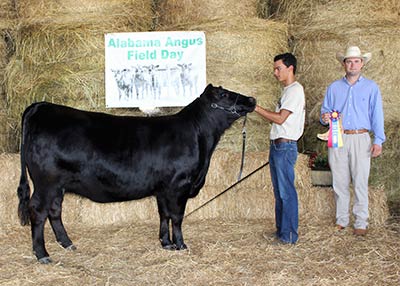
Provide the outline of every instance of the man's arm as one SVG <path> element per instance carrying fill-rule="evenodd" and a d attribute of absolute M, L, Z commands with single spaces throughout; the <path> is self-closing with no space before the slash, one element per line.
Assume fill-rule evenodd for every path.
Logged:
<path fill-rule="evenodd" d="M 281 125 L 285 122 L 288 117 L 292 112 L 286 109 L 282 109 L 278 112 L 275 112 L 269 111 L 265 109 L 258 105 L 256 105 L 255 112 L 257 113 L 267 120 L 268 120 L 279 125 Z"/>

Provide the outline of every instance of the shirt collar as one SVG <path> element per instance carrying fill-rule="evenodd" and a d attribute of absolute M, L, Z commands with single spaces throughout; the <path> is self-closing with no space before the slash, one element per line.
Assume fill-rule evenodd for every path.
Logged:
<path fill-rule="evenodd" d="M 290 84 L 284 87 L 284 89 L 286 89 L 298 83 L 296 82 L 298 81 L 295 81 Z"/>
<path fill-rule="evenodd" d="M 356 83 L 364 80 L 364 78 L 361 74 L 360 76 L 356 82 Z M 347 80 L 346 76 L 343 76 L 342 80 L 347 84 L 350 85 L 348 81 Z"/>

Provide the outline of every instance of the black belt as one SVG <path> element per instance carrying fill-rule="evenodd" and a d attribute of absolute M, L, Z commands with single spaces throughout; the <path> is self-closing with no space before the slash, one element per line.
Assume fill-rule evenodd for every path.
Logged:
<path fill-rule="evenodd" d="M 278 139 L 270 140 L 271 145 L 272 144 L 288 143 L 297 143 L 297 141 L 296 140 L 292 140 L 284 138 L 276 138 Z"/>

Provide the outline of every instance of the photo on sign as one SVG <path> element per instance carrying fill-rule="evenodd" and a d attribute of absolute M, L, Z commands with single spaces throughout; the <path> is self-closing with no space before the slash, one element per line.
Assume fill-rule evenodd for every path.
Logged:
<path fill-rule="evenodd" d="M 106 89 L 106 107 L 130 107 L 149 108 L 173 106 L 185 106 L 199 96 L 206 86 L 205 43 L 205 37 L 203 32 L 146 32 L 144 33 L 126 33 L 106 34 L 105 38 L 106 48 L 106 63 L 105 67 Z"/>

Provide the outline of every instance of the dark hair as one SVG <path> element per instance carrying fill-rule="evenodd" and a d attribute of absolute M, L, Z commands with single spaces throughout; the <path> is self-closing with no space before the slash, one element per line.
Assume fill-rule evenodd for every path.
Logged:
<path fill-rule="evenodd" d="M 281 60 L 282 60 L 283 64 L 287 67 L 293 66 L 293 72 L 295 75 L 297 66 L 297 60 L 295 56 L 293 54 L 289 53 L 283 53 L 285 54 L 280 54 L 275 56 L 274 58 L 274 62 Z"/>

